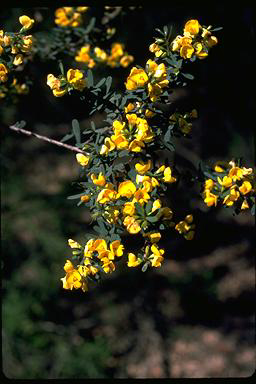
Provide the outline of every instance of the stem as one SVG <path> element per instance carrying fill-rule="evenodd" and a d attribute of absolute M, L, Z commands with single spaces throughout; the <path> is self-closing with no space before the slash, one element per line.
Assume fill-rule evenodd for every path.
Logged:
<path fill-rule="evenodd" d="M 24 129 L 16 127 L 14 124 L 13 126 L 9 126 L 9 128 L 19 133 L 22 133 L 28 136 L 34 136 L 39 139 L 45 141 L 50 142 L 48 143 L 54 144 L 58 146 L 63 147 L 72 151 L 84 154 L 86 153 L 82 150 L 74 146 L 69 145 L 56 140 L 51 139 L 45 136 L 40 135 Z"/>

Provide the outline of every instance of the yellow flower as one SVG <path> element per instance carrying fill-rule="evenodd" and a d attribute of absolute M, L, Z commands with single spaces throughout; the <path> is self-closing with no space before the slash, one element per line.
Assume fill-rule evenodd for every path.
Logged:
<path fill-rule="evenodd" d="M 116 148 L 115 143 L 108 137 L 106 137 L 104 141 L 104 143 L 101 148 L 100 153 L 102 155 L 106 155 L 110 152 Z"/>
<path fill-rule="evenodd" d="M 94 244 L 95 240 L 93 239 L 89 239 L 91 240 L 88 240 L 85 246 L 84 251 L 84 255 L 85 257 L 89 257 L 90 258 L 95 249 Z"/>
<path fill-rule="evenodd" d="M 242 169 L 236 166 L 235 166 L 230 169 L 229 174 L 228 176 L 232 178 L 234 181 L 239 180 L 243 178 L 244 173 Z"/>
<path fill-rule="evenodd" d="M 118 189 L 118 193 L 121 194 L 119 195 L 124 197 L 131 198 L 133 196 L 136 191 L 136 187 L 132 181 L 128 180 L 120 183 Z"/>
<path fill-rule="evenodd" d="M 8 78 L 7 75 L 8 74 L 8 70 L 6 66 L 2 63 L 0 63 L 0 82 L 6 82 Z"/>
<path fill-rule="evenodd" d="M 89 62 L 90 58 L 89 51 L 90 53 L 90 45 L 88 44 L 84 45 L 86 46 L 81 47 L 77 54 L 77 56 L 75 56 L 75 60 L 79 62 L 85 62 L 85 63 Z"/>
<path fill-rule="evenodd" d="M 206 189 L 211 190 L 214 186 L 214 181 L 211 179 L 207 179 L 204 184 L 205 191 Z"/>
<path fill-rule="evenodd" d="M 74 88 L 81 91 L 85 88 L 86 84 L 86 82 L 84 78 L 83 79 L 83 74 L 80 70 L 76 69 L 69 69 L 67 73 L 67 81 L 71 84 L 72 84 Z"/>
<path fill-rule="evenodd" d="M 185 45 L 180 48 L 180 55 L 182 58 L 187 59 L 191 58 L 194 52 L 194 47 L 193 49 L 192 45 Z"/>
<path fill-rule="evenodd" d="M 159 249 L 157 245 L 155 244 L 154 243 L 151 247 L 152 254 L 149 257 L 151 264 L 154 267 L 160 267 L 162 262 L 164 259 L 162 255 L 165 253 L 164 249 Z"/>
<path fill-rule="evenodd" d="M 128 148 L 129 144 L 128 140 L 126 139 L 124 135 L 120 134 L 116 135 L 112 135 L 111 137 L 111 141 L 113 142 L 117 149 L 124 149 Z"/>
<path fill-rule="evenodd" d="M 102 172 L 101 171 L 99 175 L 98 176 L 98 178 L 95 174 L 91 174 L 91 179 L 95 185 L 102 186 L 104 186 L 106 183 L 106 179 Z"/>
<path fill-rule="evenodd" d="M 135 104 L 131 103 L 129 103 L 124 109 L 125 113 L 127 114 L 133 110 L 135 109 Z"/>
<path fill-rule="evenodd" d="M 187 215 L 184 220 L 176 224 L 175 229 L 181 234 L 183 234 L 185 239 L 188 240 L 192 240 L 195 234 L 195 231 L 192 230 L 195 226 L 196 225 L 192 224 L 193 220 L 193 215 L 191 214 L 189 215 Z"/>
<path fill-rule="evenodd" d="M 181 46 L 181 42 L 182 36 L 178 35 L 179 36 L 175 36 L 177 37 L 172 41 L 171 46 L 172 51 L 177 51 L 179 50 Z"/>
<path fill-rule="evenodd" d="M 149 159 L 147 163 L 144 163 L 142 162 L 136 163 L 135 168 L 139 174 L 143 175 L 152 168 L 152 161 L 150 160 Z"/>
<path fill-rule="evenodd" d="M 113 254 L 118 257 L 121 257 L 123 255 L 123 251 L 124 247 L 121 243 L 120 240 L 116 240 L 111 243 L 110 244 L 110 249 Z"/>
<path fill-rule="evenodd" d="M 217 206 L 217 202 L 218 196 L 212 193 L 211 193 L 209 189 L 206 189 L 204 193 L 204 199 L 205 205 L 206 203 L 208 207 L 209 205 L 209 207 L 214 205 Z"/>
<path fill-rule="evenodd" d="M 87 6 L 83 6 L 85 7 L 78 6 L 80 7 L 76 7 L 76 10 L 81 13 L 87 12 L 86 11 L 90 8 Z"/>
<path fill-rule="evenodd" d="M 158 209 L 161 208 L 162 204 L 160 199 L 158 199 L 154 201 L 153 204 L 152 209 L 150 213 L 152 213 Z"/>
<path fill-rule="evenodd" d="M 67 89 L 65 88 L 63 89 L 53 89 L 53 95 L 56 97 L 60 97 L 66 94 L 67 93 Z"/>
<path fill-rule="evenodd" d="M 204 50 L 204 49 L 203 45 L 199 42 L 198 42 L 194 44 L 195 54 L 199 59 L 202 59 L 208 56 L 208 52 Z"/>
<path fill-rule="evenodd" d="M 244 199 L 242 205 L 241 206 L 241 210 L 248 209 L 249 207 L 249 205 L 246 199 Z"/>
<path fill-rule="evenodd" d="M 123 210 L 123 214 L 126 215 L 133 216 L 134 212 L 135 214 L 135 209 L 134 202 L 126 202 L 124 205 Z"/>
<path fill-rule="evenodd" d="M 164 182 L 166 182 L 171 183 L 176 182 L 176 178 L 172 176 L 172 171 L 170 167 L 166 167 L 168 168 L 165 168 L 164 172 L 164 176 L 163 178 Z"/>
<path fill-rule="evenodd" d="M 143 69 L 139 69 L 135 67 L 134 66 L 131 70 L 129 75 L 125 84 L 127 90 L 134 90 L 138 88 L 139 87 L 143 87 L 148 81 L 148 76 L 144 70 Z"/>
<path fill-rule="evenodd" d="M 240 195 L 239 190 L 238 192 L 235 188 L 231 188 L 230 190 L 230 194 L 225 197 L 223 201 L 223 205 L 224 204 L 228 206 L 232 206 L 237 199 L 238 199 Z"/>
<path fill-rule="evenodd" d="M 136 233 L 140 232 L 141 228 L 139 224 L 135 219 L 134 217 L 126 216 L 123 222 L 124 226 L 126 227 L 128 232 L 132 234 L 138 234 Z"/>
<path fill-rule="evenodd" d="M 68 239 L 68 243 L 71 248 L 82 248 L 81 245 L 77 242 L 71 239 Z"/>
<path fill-rule="evenodd" d="M 76 159 L 79 164 L 84 167 L 85 166 L 87 166 L 90 160 L 90 157 L 82 154 L 81 153 L 77 153 L 76 155 Z"/>
<path fill-rule="evenodd" d="M 32 28 L 32 27 L 34 23 L 34 19 L 32 19 L 29 17 L 25 15 L 21 16 L 20 15 L 19 20 L 20 24 L 22 25 L 24 29 L 28 30 L 28 29 Z"/>
<path fill-rule="evenodd" d="M 125 122 L 122 123 L 118 120 L 114 120 L 112 124 L 113 129 L 115 136 L 117 136 L 122 133 L 126 124 L 125 123 Z"/>
<path fill-rule="evenodd" d="M 88 195 L 84 195 L 80 197 L 80 199 L 83 203 L 87 203 L 90 199 L 90 196 Z"/>
<path fill-rule="evenodd" d="M 13 62 L 13 64 L 17 66 L 23 63 L 23 55 L 21 54 L 17 54 L 14 59 Z"/>
<path fill-rule="evenodd" d="M 102 258 L 101 260 L 103 264 L 103 266 L 102 266 L 105 273 L 110 273 L 114 271 L 115 270 L 115 266 L 113 262 L 106 257 Z"/>
<path fill-rule="evenodd" d="M 216 164 L 214 167 L 214 171 L 220 173 L 224 172 L 224 170 L 220 165 Z"/>
<path fill-rule="evenodd" d="M 252 189 L 252 186 L 250 182 L 248 181 L 244 181 L 242 185 L 239 187 L 239 191 L 244 195 L 249 193 Z"/>
<path fill-rule="evenodd" d="M 74 269 L 74 267 L 71 261 L 70 260 L 66 260 L 66 262 L 64 266 L 64 268 L 65 272 L 69 273 L 73 271 Z"/>
<path fill-rule="evenodd" d="M 100 254 L 102 252 L 106 251 L 107 249 L 107 244 L 105 240 L 103 239 L 96 239 L 93 244 L 92 249 L 96 251 Z"/>
<path fill-rule="evenodd" d="M 180 234 L 184 234 L 190 230 L 190 225 L 189 227 L 188 223 L 184 220 L 176 224 L 175 228 Z"/>
<path fill-rule="evenodd" d="M 166 168 L 165 165 L 161 165 L 163 166 L 160 166 L 156 172 L 156 174 L 158 174 L 164 172 L 165 168 Z"/>
<path fill-rule="evenodd" d="M 119 43 L 115 42 L 117 43 L 113 43 L 111 49 L 111 57 L 112 55 L 113 59 L 117 59 L 124 55 L 123 47 L 124 48 L 123 44 Z"/>
<path fill-rule="evenodd" d="M 101 204 L 105 204 L 105 203 L 115 199 L 116 195 L 116 191 L 110 189 L 106 189 L 101 190 L 97 197 L 97 200 L 95 200 Z"/>
<path fill-rule="evenodd" d="M 151 243 L 155 243 L 160 241 L 161 237 L 161 233 L 159 232 L 148 232 L 150 233 L 146 233 L 145 232 L 144 237 L 148 237 Z"/>
<path fill-rule="evenodd" d="M 124 55 L 120 60 L 120 65 L 125 68 L 129 66 L 134 60 L 134 57 L 131 55 Z"/>
<path fill-rule="evenodd" d="M 218 43 L 218 41 L 216 37 L 214 36 L 209 36 L 206 40 L 207 45 L 211 48 L 212 47 Z"/>
<path fill-rule="evenodd" d="M 23 52 L 29 52 L 32 48 L 33 43 L 33 39 L 32 35 L 22 36 L 23 43 L 20 49 Z"/>
<path fill-rule="evenodd" d="M 143 141 L 138 140 L 134 139 L 129 145 L 128 149 L 133 152 L 141 152 L 143 147 L 145 147 L 145 143 L 144 145 Z"/>
<path fill-rule="evenodd" d="M 190 214 L 185 217 L 185 221 L 190 224 L 193 222 L 193 216 L 194 215 Z"/>
<path fill-rule="evenodd" d="M 150 196 L 145 189 L 138 189 L 134 194 L 134 201 L 136 201 L 140 203 L 140 204 L 147 203 L 150 198 Z"/>
<path fill-rule="evenodd" d="M 221 179 L 219 176 L 217 179 L 218 181 L 220 185 L 221 185 L 226 188 L 228 188 L 232 186 L 232 178 L 227 176 L 224 176 L 222 180 Z"/>
<path fill-rule="evenodd" d="M 136 257 L 133 253 L 128 253 L 128 261 L 127 263 L 128 267 L 134 267 L 138 266 L 141 262 L 141 260 Z"/>
<path fill-rule="evenodd" d="M 197 35 L 199 33 L 200 25 L 198 21 L 199 20 L 190 19 L 192 20 L 187 21 L 184 28 L 184 32 L 188 32 L 191 35 Z"/>
<path fill-rule="evenodd" d="M 66 275 L 63 279 L 62 277 L 61 279 L 63 283 L 63 288 L 72 290 L 73 288 L 77 289 L 81 287 L 82 286 L 82 282 L 81 281 L 82 277 L 78 271 L 74 269 L 69 272 L 68 271 Z"/>
<path fill-rule="evenodd" d="M 94 50 L 94 52 L 97 58 L 102 61 L 106 61 L 107 60 L 107 56 L 106 52 L 98 47 L 95 47 Z"/>
<path fill-rule="evenodd" d="M 55 89 L 59 89 L 60 87 L 60 80 L 56 78 L 53 74 L 48 74 L 47 79 L 47 84 L 52 90 Z"/>

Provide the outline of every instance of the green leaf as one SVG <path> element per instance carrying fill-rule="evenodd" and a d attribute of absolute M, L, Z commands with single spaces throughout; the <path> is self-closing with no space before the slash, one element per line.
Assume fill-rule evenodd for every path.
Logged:
<path fill-rule="evenodd" d="M 68 196 L 67 199 L 75 199 L 79 198 L 85 194 L 83 191 L 82 193 L 74 195 Z"/>
<path fill-rule="evenodd" d="M 14 126 L 16 126 L 16 127 L 21 129 L 25 127 L 26 126 L 26 122 L 22 120 L 23 121 L 17 122 L 16 122 Z"/>
<path fill-rule="evenodd" d="M 86 81 L 87 79 L 87 86 L 88 88 L 93 87 L 94 80 L 93 79 L 93 74 L 91 70 L 92 69 L 88 69 L 87 76 Z"/>
<path fill-rule="evenodd" d="M 108 76 L 106 80 L 106 84 L 105 82 L 106 88 L 106 95 L 109 91 L 112 83 L 112 77 L 110 76 Z"/>
<path fill-rule="evenodd" d="M 74 133 L 71 133 L 66 135 L 59 141 L 63 142 L 67 141 L 73 137 L 74 135 Z"/>
<path fill-rule="evenodd" d="M 136 212 L 137 212 L 139 216 L 144 216 L 144 210 L 142 206 L 142 205 L 137 202 L 135 202 L 135 204 Z"/>
<path fill-rule="evenodd" d="M 147 216 L 151 211 L 153 206 L 153 202 L 151 201 L 149 201 L 146 205 L 145 209 Z"/>
<path fill-rule="evenodd" d="M 175 148 L 174 145 L 170 142 L 162 141 L 163 144 L 168 150 L 173 152 L 174 150 L 175 152 Z"/>
<path fill-rule="evenodd" d="M 76 140 L 76 144 L 80 145 L 81 143 L 81 138 L 80 127 L 79 123 L 77 119 L 73 119 L 72 122 L 72 127 L 74 135 Z"/>
<path fill-rule="evenodd" d="M 213 29 L 211 29 L 211 32 L 215 32 L 223 29 L 223 27 L 217 27 Z"/>
<path fill-rule="evenodd" d="M 147 268 L 148 269 L 150 262 L 147 261 L 143 266 L 141 270 L 143 271 L 141 272 L 146 272 Z"/>
<path fill-rule="evenodd" d="M 106 78 L 102 78 L 98 83 L 99 84 L 95 85 L 95 88 L 98 88 L 102 86 L 106 80 Z"/>
<path fill-rule="evenodd" d="M 187 73 L 181 73 L 184 77 L 190 80 L 193 80 L 194 78 L 195 77 L 191 74 Z"/>
<path fill-rule="evenodd" d="M 153 223 L 157 222 L 159 220 L 157 216 L 148 216 L 147 219 L 148 222 Z"/>
<path fill-rule="evenodd" d="M 60 70 L 61 74 L 64 76 L 65 76 L 63 64 L 61 60 L 59 60 L 58 63 Z"/>
<path fill-rule="evenodd" d="M 94 17 L 92 17 L 87 27 L 84 31 L 83 33 L 85 34 L 89 34 L 89 33 L 93 28 L 95 24 L 96 20 L 96 18 Z"/>

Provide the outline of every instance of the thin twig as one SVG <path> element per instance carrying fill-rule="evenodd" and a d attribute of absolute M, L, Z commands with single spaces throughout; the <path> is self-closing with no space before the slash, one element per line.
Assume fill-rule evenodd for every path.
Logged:
<path fill-rule="evenodd" d="M 86 153 L 82 150 L 74 146 L 69 145 L 56 140 L 51 139 L 45 136 L 40 135 L 35 133 L 18 127 L 14 125 L 10 126 L 9 127 L 9 128 L 19 133 L 22 133 L 28 136 L 34 136 L 39 139 L 45 141 L 50 142 L 48 143 L 54 144 L 58 146 L 63 147 L 72 151 L 84 154 Z"/>

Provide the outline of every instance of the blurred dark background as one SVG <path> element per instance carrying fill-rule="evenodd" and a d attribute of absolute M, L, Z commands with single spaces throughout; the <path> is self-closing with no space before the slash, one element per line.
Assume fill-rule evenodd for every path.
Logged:
<path fill-rule="evenodd" d="M 2 132 L 1 165 L 2 291 L 2 354 L 3 372 L 9 378 L 130 378 L 243 377 L 252 375 L 255 369 L 254 341 L 255 329 L 254 297 L 255 293 L 254 238 L 254 220 L 248 211 L 234 217 L 230 209 L 206 207 L 199 195 L 200 188 L 180 185 L 173 194 L 171 202 L 177 221 L 192 212 L 196 223 L 196 236 L 192 242 L 175 235 L 164 241 L 166 256 L 163 267 L 145 272 L 126 268 L 125 260 L 118 264 L 118 270 L 89 292 L 63 290 L 59 279 L 64 276 L 63 266 L 70 253 L 67 243 L 68 237 L 83 242 L 84 234 L 90 230 L 87 210 L 66 197 L 77 192 L 72 183 L 79 177 L 79 168 L 73 153 L 35 139 L 24 137 L 3 127 Z M 156 35 L 155 28 L 173 25 L 175 34 L 180 34 L 186 21 L 195 17 L 203 25 L 225 28 L 215 33 L 220 43 L 210 51 L 208 59 L 187 64 L 187 70 L 195 76 L 195 80 L 188 85 L 186 102 L 200 114 L 193 128 L 192 139 L 176 139 L 177 165 L 190 169 L 197 167 L 200 159 L 212 164 L 217 160 L 229 160 L 233 157 L 242 157 L 246 168 L 254 165 L 254 134 L 253 48 L 255 44 L 254 13 L 250 6 L 233 6 L 231 11 L 228 5 L 200 6 L 192 5 L 148 6 L 125 12 L 117 23 L 116 39 L 125 43 L 128 52 L 136 57 L 134 63 L 143 66 L 153 55 L 147 50 Z M 58 140 L 70 131 L 72 118 L 78 118 L 83 129 L 89 124 L 88 107 L 76 95 L 55 99 L 45 82 L 48 73 L 58 74 L 57 61 L 43 61 L 36 57 L 24 69 L 34 82 L 29 96 L 21 96 L 18 104 L 1 105 L 1 121 L 5 127 L 21 120 L 27 121 L 27 129 Z M 18 17 L 23 14 L 34 17 L 40 13 L 42 21 L 31 30 L 32 34 L 54 25 L 54 8 L 6 8 L 1 13 L 1 25 L 5 32 L 19 29 Z M 112 74 L 116 88 L 122 90 L 130 68 L 95 68 L 95 79 Z M 98 114 L 93 118 L 97 126 L 103 125 L 104 115 Z M 68 57 L 66 66 L 80 66 Z"/>

